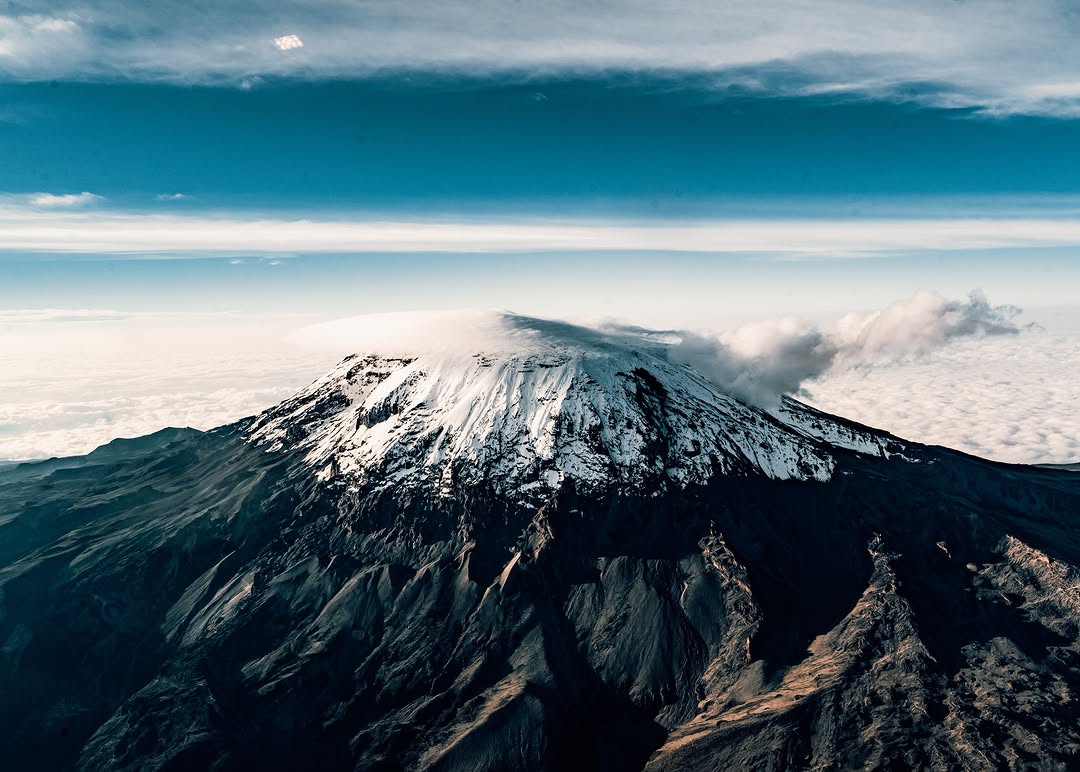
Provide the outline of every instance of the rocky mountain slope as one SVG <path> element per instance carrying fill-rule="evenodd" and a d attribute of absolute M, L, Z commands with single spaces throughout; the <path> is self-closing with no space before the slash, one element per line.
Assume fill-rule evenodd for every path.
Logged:
<path fill-rule="evenodd" d="M 882 769 L 1068 769 L 1080 765 L 1080 479 L 1068 471 L 1002 465 L 907 442 L 787 400 L 767 409 L 740 403 L 672 356 L 665 342 L 518 319 L 512 345 L 487 351 L 360 355 L 260 417 L 214 431 L 172 430 L 106 446 L 85 457 L 26 464 L 0 471 L 0 754 L 15 769 L 145 770 Z"/>

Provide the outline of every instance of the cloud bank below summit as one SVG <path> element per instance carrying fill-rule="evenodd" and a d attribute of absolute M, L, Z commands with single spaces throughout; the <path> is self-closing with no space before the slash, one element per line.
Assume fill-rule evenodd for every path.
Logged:
<path fill-rule="evenodd" d="M 572 74 L 618 71 L 701 72 L 707 87 L 802 95 L 853 94 L 1004 112 L 1075 114 L 1080 108 L 1080 47 L 1075 45 L 1080 17 L 1068 3 L 1034 0 L 1020 5 L 1004 0 L 942 3 L 925 0 L 906 2 L 835 0 L 707 3 L 702 0 L 676 0 L 661 7 L 643 0 L 616 0 L 602 4 L 559 1 L 545 4 L 374 0 L 358 4 L 324 0 L 300 4 L 279 0 L 226 4 L 200 0 L 180 5 L 164 0 L 82 0 L 46 0 L 21 9 L 17 2 L 0 19 L 0 73 L 8 79 L 139 80 L 252 86 L 262 74 L 314 78 L 362 77 L 394 70 L 471 74 L 557 72 Z M 304 45 L 283 48 L 274 42 L 295 37 Z"/>
<path fill-rule="evenodd" d="M 966 301 L 950 300 L 935 292 L 923 291 L 874 313 L 849 313 L 830 331 L 794 317 L 759 322 L 718 334 L 679 330 L 654 330 L 608 321 L 593 325 L 542 319 L 501 311 L 414 312 L 364 315 L 311 326 L 295 333 L 291 340 L 310 346 L 335 350 L 338 354 L 371 353 L 393 356 L 507 354 L 562 347 L 601 351 L 610 347 L 647 347 L 698 370 L 726 392 L 749 403 L 767 407 L 775 405 L 782 395 L 802 393 L 805 385 L 831 371 L 873 367 L 882 363 L 924 356 L 958 339 L 1019 334 L 1018 307 L 992 304 L 977 290 Z"/>
<path fill-rule="evenodd" d="M 514 347 L 536 340 L 528 317 L 520 317 L 510 336 L 501 315 L 481 312 L 376 315 L 313 326 L 288 315 L 154 314 L 86 309 L 0 312 L 0 383 L 6 398 L 0 413 L 0 460 L 84 453 L 118 436 L 140 436 L 170 425 L 208 429 L 265 409 L 326 372 L 343 355 L 377 344 L 398 355 L 484 342 Z M 676 348 L 677 353 L 707 358 L 699 365 L 747 397 L 767 402 L 781 392 L 802 389 L 802 397 L 821 409 L 894 432 L 909 439 L 949 446 L 998 460 L 1027 463 L 1080 461 L 1080 414 L 1073 408 L 1080 399 L 1080 316 L 1037 314 L 1046 329 L 1025 330 L 1009 307 L 996 307 L 979 297 L 957 302 L 933 293 L 922 293 L 874 314 L 852 314 L 842 323 L 820 326 L 792 318 L 740 326 L 725 333 L 697 333 L 699 345 Z M 627 327 L 593 320 L 585 329 L 589 335 L 636 336 L 653 345 L 673 345 L 689 334 Z"/>

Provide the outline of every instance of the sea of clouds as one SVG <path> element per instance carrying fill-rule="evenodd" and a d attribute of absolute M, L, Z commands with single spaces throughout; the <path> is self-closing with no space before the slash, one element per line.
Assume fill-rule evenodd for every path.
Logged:
<path fill-rule="evenodd" d="M 955 448 L 976 455 L 1013 463 L 1068 463 L 1080 461 L 1080 343 L 1080 326 L 1071 318 L 1044 321 L 1044 328 L 1028 329 L 1015 336 L 978 337 L 958 341 L 927 354 L 866 367 L 837 370 L 807 385 L 807 401 L 823 410 L 887 430 L 902 437 Z"/>
<path fill-rule="evenodd" d="M 299 323 L 295 319 L 221 314 L 167 314 L 50 309 L 0 312 L 0 459 L 15 460 L 82 454 L 114 438 L 140 436 L 168 426 L 208 429 L 250 415 L 289 396 L 332 364 L 323 353 L 290 346 L 282 340 L 285 331 Z"/>
<path fill-rule="evenodd" d="M 1045 310 L 1036 321 L 1021 321 L 1022 311 L 1014 306 L 991 304 L 979 291 L 962 300 L 950 300 L 935 292 L 923 291 L 874 313 L 849 313 L 829 328 L 790 318 L 753 324 L 715 335 L 689 335 L 672 351 L 740 398 L 769 408 L 780 394 L 792 394 L 825 411 L 889 431 L 903 438 L 950 447 L 996 460 L 1014 463 L 1071 463 L 1080 460 L 1080 413 L 1074 408 L 1080 399 L 1080 313 Z"/>
<path fill-rule="evenodd" d="M 319 376 L 343 355 L 359 349 L 405 354 L 461 347 L 494 349 L 529 345 L 546 334 L 638 337 L 665 347 L 669 357 L 697 368 L 730 394 L 768 409 L 783 394 L 793 394 L 826 411 L 890 431 L 908 439 L 948 446 L 996 460 L 1025 463 L 1070 463 L 1080 458 L 1080 318 L 1080 312 L 1041 313 L 1034 325 L 1012 306 L 995 305 L 977 292 L 962 301 L 924 291 L 874 313 L 851 313 L 830 324 L 816 324 L 794 317 L 755 322 L 724 331 L 646 330 L 608 321 L 581 328 L 502 312 L 383 314 L 313 325 L 301 317 L 216 314 L 139 314 L 94 310 L 43 310 L 0 313 L 0 461 L 80 454 L 117 437 L 139 436 L 170 425 L 210 429 L 268 408 Z"/>

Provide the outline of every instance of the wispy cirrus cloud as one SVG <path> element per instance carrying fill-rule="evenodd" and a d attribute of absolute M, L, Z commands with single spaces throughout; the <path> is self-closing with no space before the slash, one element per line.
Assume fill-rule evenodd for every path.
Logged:
<path fill-rule="evenodd" d="M 56 195 L 8 196 L 6 205 L 0 203 L 0 252 L 188 255 L 234 257 L 238 254 L 277 257 L 300 253 L 592 251 L 645 251 L 770 254 L 781 259 L 854 259 L 928 250 L 947 251 L 1044 248 L 1080 246 L 1080 220 L 1066 217 L 1039 217 L 1027 212 L 1016 216 L 985 217 L 755 218 L 665 220 L 513 217 L 508 215 L 462 219 L 312 219 L 279 215 L 262 217 L 225 212 L 181 214 L 134 212 L 96 208 L 90 213 L 76 210 L 103 200 L 92 193 Z"/>
<path fill-rule="evenodd" d="M 469 73 L 646 71 L 693 72 L 708 75 L 717 89 L 731 86 L 773 93 L 866 95 L 1007 113 L 1077 114 L 1080 104 L 1074 85 L 1080 66 L 1080 16 L 1074 5 L 1053 0 L 958 2 L 861 0 L 734 0 L 722 3 L 680 0 L 660 6 L 641 0 L 583 3 L 566 0 L 537 4 L 474 0 L 467 2 L 372 0 L 360 4 L 325 0 L 300 4 L 279 0 L 242 4 L 196 0 L 181 7 L 167 0 L 43 0 L 29 13 L 0 16 L 0 73 L 9 78 L 32 80 L 62 78 L 240 84 L 256 74 L 314 78 L 361 77 L 389 69 Z"/>

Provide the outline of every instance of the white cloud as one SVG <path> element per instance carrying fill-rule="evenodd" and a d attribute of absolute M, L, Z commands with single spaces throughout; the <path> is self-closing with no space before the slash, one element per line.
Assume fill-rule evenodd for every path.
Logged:
<path fill-rule="evenodd" d="M 49 18 L 40 18 L 32 23 L 35 30 L 46 32 L 70 32 L 78 29 L 78 24 L 74 21 L 70 19 L 58 18 Z M 29 17 L 31 20 L 35 17 Z"/>
<path fill-rule="evenodd" d="M 775 93 L 857 93 L 952 106 L 977 106 L 993 112 L 1078 113 L 1080 98 L 1068 85 L 1080 70 L 1079 17 L 1073 5 L 1054 0 L 956 2 L 864 0 L 727 0 L 674 0 L 661 6 L 644 0 L 583 3 L 572 0 L 532 3 L 369 0 L 363 3 L 318 2 L 299 4 L 278 0 L 243 5 L 197 0 L 180 12 L 163 0 L 86 0 L 80 4 L 80 24 L 68 19 L 67 3 L 44 1 L 41 15 L 0 17 L 0 41 L 13 53 L 0 66 L 5 77 L 40 79 L 67 77 L 113 79 L 120 73 L 135 80 L 238 83 L 255 73 L 318 77 L 362 76 L 395 68 L 460 72 L 694 71 L 703 74 L 718 87 L 733 85 Z M 300 47 L 300 36 L 279 34 L 290 27 L 302 31 L 308 46 Z M 69 40 L 61 48 L 54 39 L 61 34 Z"/>
<path fill-rule="evenodd" d="M 289 341 L 314 350 L 327 350 L 340 357 L 355 353 L 375 353 L 391 356 L 412 356 L 435 353 L 447 353 L 471 355 L 479 351 L 490 353 L 505 353 L 531 347 L 536 339 L 535 331 L 529 329 L 529 323 L 537 320 L 500 310 L 464 309 L 452 310 L 371 313 L 318 323 L 298 329 L 288 336 Z M 514 324 L 518 319 L 524 324 Z"/>
<path fill-rule="evenodd" d="M 18 15 L 0 15 L 0 72 L 29 75 L 35 71 L 41 71 L 72 64 L 91 55 L 93 50 L 77 21 L 64 15 L 53 16 L 40 14 Z"/>
<path fill-rule="evenodd" d="M 160 201 L 180 201 L 188 197 L 182 193 L 162 193 L 155 196 L 155 200 Z"/>
<path fill-rule="evenodd" d="M 670 221 L 498 218 L 458 221 L 319 220 L 274 218 L 256 219 L 222 213 L 218 215 L 141 214 L 98 210 L 93 213 L 34 211 L 41 209 L 72 209 L 102 200 L 92 193 L 58 195 L 43 193 L 29 197 L 30 207 L 0 200 L 0 251 L 97 253 L 234 254 L 267 254 L 375 252 L 478 252 L 594 250 L 636 250 L 767 253 L 794 259 L 860 258 L 899 252 L 1004 249 L 1080 246 L 1080 220 L 1073 218 L 1002 217 L 997 219 L 981 218 L 742 219 Z"/>
<path fill-rule="evenodd" d="M 966 302 L 950 300 L 935 292 L 922 290 L 909 299 L 896 302 L 881 311 L 870 313 L 850 313 L 841 318 L 835 338 L 838 352 L 838 365 L 851 367 L 927 354 L 959 338 L 1015 334 L 1021 332 L 1015 321 L 1022 311 L 1014 306 L 992 306 L 981 291 L 973 291 Z"/>
<path fill-rule="evenodd" d="M 781 395 L 802 393 L 807 384 L 832 372 L 877 366 L 884 362 L 924 356 L 962 338 L 1017 335 L 1022 330 L 1014 321 L 1021 311 L 1011 306 L 994 306 L 977 290 L 965 301 L 948 300 L 938 293 L 924 290 L 905 300 L 897 301 L 881 311 L 868 314 L 851 313 L 843 317 L 835 330 L 825 329 L 793 317 L 756 322 L 719 335 L 679 332 L 680 340 L 672 346 L 669 355 L 696 368 L 728 392 L 748 402 L 768 407 L 776 404 Z"/>
<path fill-rule="evenodd" d="M 282 51 L 292 50 L 304 47 L 303 41 L 296 34 L 291 34 L 279 37 L 278 37 L 273 40 L 275 46 Z"/>
<path fill-rule="evenodd" d="M 507 344 L 507 327 L 491 312 L 386 314 L 310 327 L 303 318 L 275 315 L 137 313 L 100 309 L 31 309 L 0 312 L 0 458 L 26 458 L 84 453 L 118 436 L 139 436 L 167 426 L 213 427 L 267 408 L 323 373 L 343 354 L 361 348 L 412 353 L 460 345 L 462 340 L 491 347 Z M 942 444 L 998 460 L 1031 463 L 1080 461 L 1080 313 L 1059 320 L 1040 315 L 1047 329 L 995 336 L 979 325 L 999 325 L 1003 311 L 976 300 L 959 303 L 919 296 L 879 315 L 863 317 L 863 329 L 878 329 L 863 339 L 871 366 L 827 365 L 810 385 L 813 405 L 916 441 Z M 781 388 L 797 388 L 814 356 L 853 338 L 792 319 L 740 327 L 720 336 L 739 363 L 778 373 L 781 365 L 790 369 L 787 384 L 774 381 Z M 885 357 L 876 342 L 889 339 Z M 512 334 L 528 337 L 527 325 Z"/>
<path fill-rule="evenodd" d="M 811 403 L 823 410 L 890 431 L 911 440 L 955 448 L 969 453 L 1011 463 L 1064 463 L 1080 461 L 1080 374 L 1080 329 L 1030 330 L 1019 336 L 976 338 L 958 342 L 922 357 L 881 364 L 875 367 L 837 370 L 809 386 Z"/>
<path fill-rule="evenodd" d="M 32 309 L 0 312 L 0 459 L 21 459 L 85 453 L 114 438 L 144 435 L 169 425 L 209 429 L 254 413 L 285 398 L 330 367 L 333 357 L 287 344 L 280 338 L 299 323 L 295 317 L 258 315 L 139 313 L 94 309 Z"/>
<path fill-rule="evenodd" d="M 36 207 L 55 208 L 69 208 L 86 206 L 101 201 L 103 197 L 86 191 L 76 194 L 64 194 L 38 193 L 30 194 L 27 198 L 30 204 Z"/>

